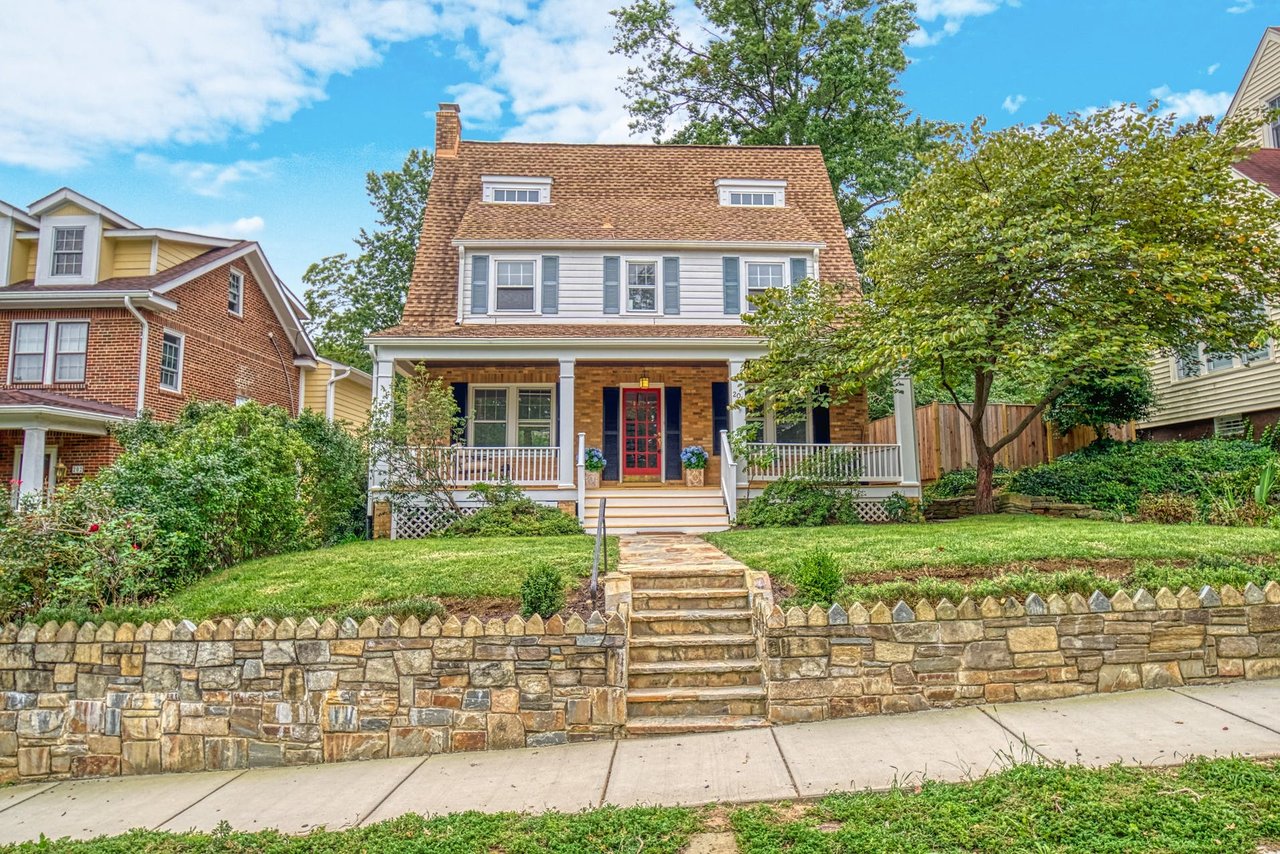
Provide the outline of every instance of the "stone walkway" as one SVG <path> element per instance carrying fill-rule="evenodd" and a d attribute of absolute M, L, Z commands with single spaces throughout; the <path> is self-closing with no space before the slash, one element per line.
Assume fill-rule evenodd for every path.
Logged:
<path fill-rule="evenodd" d="M 665 568 L 681 565 L 701 567 L 733 567 L 745 570 L 745 565 L 735 560 L 719 549 L 699 537 L 686 534 L 636 534 L 619 536 L 619 570 L 625 572 L 630 568 Z"/>
<path fill-rule="evenodd" d="M 825 793 L 913 784 L 924 778 L 959 782 L 999 770 L 1015 762 L 1056 761 L 1096 766 L 1119 762 L 1149 766 L 1177 764 L 1197 755 L 1280 756 L 1280 680 L 1091 696 L 1044 703 L 1026 703 L 840 720 L 765 729 L 591 743 L 556 747 L 300 767 L 37 784 L 0 789 L 0 843 L 48 837 L 113 835 L 134 827 L 213 830 L 223 820 L 236 829 L 302 833 L 319 826 L 337 829 L 380 821 L 408 812 L 436 814 L 464 811 L 573 811 L 609 804 L 697 805 L 815 797 Z"/>

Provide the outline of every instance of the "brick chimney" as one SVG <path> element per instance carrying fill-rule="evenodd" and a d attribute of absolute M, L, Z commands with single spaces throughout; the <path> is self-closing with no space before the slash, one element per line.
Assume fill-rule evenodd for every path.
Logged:
<path fill-rule="evenodd" d="M 460 110 L 459 105 L 452 103 L 440 103 L 436 115 L 435 158 L 451 158 L 457 156 L 461 133 Z"/>

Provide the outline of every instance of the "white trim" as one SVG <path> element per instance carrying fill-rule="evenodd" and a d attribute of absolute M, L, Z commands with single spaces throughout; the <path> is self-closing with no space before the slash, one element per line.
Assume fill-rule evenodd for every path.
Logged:
<path fill-rule="evenodd" d="M 633 315 L 643 317 L 651 317 L 663 315 L 663 304 L 662 293 L 664 285 L 662 269 L 663 265 L 661 257 L 634 256 L 622 258 L 620 311 L 621 315 Z M 631 309 L 629 305 L 629 267 L 633 264 L 645 264 L 654 266 L 654 308 L 650 310 Z"/>
<path fill-rule="evenodd" d="M 103 436 L 108 434 L 107 425 L 128 422 L 130 417 L 97 413 L 51 404 L 18 404 L 14 405 L 0 405 L 0 429 L 22 429 L 33 426 L 40 426 L 49 429 L 86 435 Z"/>
<path fill-rule="evenodd" d="M 174 242 L 209 246 L 214 247 L 227 247 L 240 243 L 238 239 L 217 237 L 161 228 L 113 228 L 104 230 L 103 236 L 116 239 L 149 239 L 153 240 L 162 239 Z"/>
<path fill-rule="evenodd" d="M 134 316 L 140 325 L 140 339 L 135 407 L 137 414 L 142 415 L 145 406 L 146 376 L 148 360 L 149 338 L 149 321 L 134 305 L 130 296 L 125 296 L 124 305 L 127 311 Z"/>
<path fill-rule="evenodd" d="M 792 286 L 789 258 L 779 257 L 755 257 L 740 259 L 740 268 L 741 298 L 740 313 L 745 314 L 750 312 L 749 292 L 749 268 L 753 265 L 771 265 L 780 266 L 782 271 L 782 283 L 780 287 L 784 290 L 789 290 Z"/>
<path fill-rule="evenodd" d="M 489 306 L 488 315 L 525 317 L 541 316 L 542 266 L 541 255 L 510 255 L 508 256 L 491 256 L 489 261 L 491 268 L 489 286 Z M 500 309 L 497 304 L 498 288 L 498 266 L 502 263 L 533 263 L 533 305 L 531 309 Z M 514 290 L 513 286 L 504 286 Z"/>
<path fill-rule="evenodd" d="M 237 309 L 232 309 L 228 303 L 228 313 L 233 316 L 241 318 L 244 316 L 245 288 L 246 277 L 244 272 L 238 268 L 231 266 L 228 271 L 228 283 L 227 294 L 229 299 L 231 292 L 231 286 L 234 282 L 238 286 L 236 295 Z"/>
<path fill-rule="evenodd" d="M 89 355 L 89 336 L 92 326 L 89 318 L 68 317 L 44 319 L 12 319 L 11 323 L 8 380 L 10 384 L 24 386 L 82 385 L 86 381 Z M 59 325 L 83 324 L 86 328 L 85 355 L 85 376 L 78 380 L 61 380 L 56 380 L 57 332 Z M 44 349 L 41 380 L 37 381 L 24 380 L 18 381 L 13 378 L 17 339 L 16 330 L 17 325 L 41 325 L 45 327 L 44 338 Z"/>
<path fill-rule="evenodd" d="M 158 381 L 158 386 L 163 391 L 175 394 L 181 394 L 185 359 L 185 334 L 173 329 L 162 328 L 162 344 L 160 354 Z M 164 346 L 164 340 L 168 335 L 178 338 L 177 382 L 176 387 L 165 386 L 163 378 Z"/>
<path fill-rule="evenodd" d="M 617 246 L 621 247 L 687 249 L 743 250 L 811 251 L 826 248 L 826 241 L 720 241 L 653 239 L 527 239 L 484 239 L 456 238 L 450 243 L 470 249 L 525 248 L 585 248 Z"/>
<path fill-rule="evenodd" d="M 340 370 L 346 370 L 351 372 L 351 378 L 365 384 L 372 385 L 372 375 L 368 372 L 353 367 L 340 362 L 322 357 L 316 357 L 314 363 L 328 365 L 331 369 Z"/>
<path fill-rule="evenodd" d="M 559 437 L 557 431 L 557 409 L 559 397 L 557 383 L 468 383 L 467 394 L 467 410 L 464 414 L 466 443 L 467 447 L 495 447 L 474 445 L 475 403 L 475 391 L 480 390 L 488 390 L 501 389 L 506 391 L 506 438 L 504 447 L 542 447 L 540 446 L 521 446 L 518 442 L 519 414 L 519 392 L 523 390 L 549 390 L 551 394 L 551 413 L 549 425 L 549 443 L 547 447 L 559 447 Z"/>
<path fill-rule="evenodd" d="M 1280 37 L 1280 33 L 1269 26 L 1264 33 L 1252 57 L 1227 109 L 1224 114 L 1224 118 L 1231 118 L 1236 110 L 1241 94 L 1250 78 L 1253 74 L 1264 50 L 1269 40 Z"/>
<path fill-rule="evenodd" d="M 13 234 L 14 228 L 13 219 L 3 215 L 3 208 L 0 208 L 0 287 L 8 286 L 9 282 L 9 275 L 13 245 Z"/>
<path fill-rule="evenodd" d="M 715 181 L 719 205 L 728 207 L 773 208 L 785 207 L 785 193 L 787 184 L 786 180 L 760 179 L 738 179 L 722 178 Z M 771 194 L 774 202 L 768 205 L 745 204 L 732 202 L 730 197 L 734 194 Z"/>
<path fill-rule="evenodd" d="M 159 238 L 157 237 L 151 240 L 149 264 L 149 275 L 156 275 L 158 270 L 158 258 Z"/>
<path fill-rule="evenodd" d="M 137 300 L 140 305 L 172 311 L 177 311 L 178 303 L 163 298 L 148 290 L 116 291 L 105 289 L 81 290 L 26 290 L 6 293 L 4 289 L 0 289 L 0 308 L 8 309 L 25 308 L 49 308 L 51 302 L 58 308 L 74 305 L 81 308 L 96 307 L 117 307 L 127 299 Z"/>
<path fill-rule="evenodd" d="M 39 217 L 45 212 L 65 202 L 70 202 L 90 211 L 94 214 L 119 226 L 130 228 L 139 228 L 138 225 L 103 205 L 67 187 L 63 187 L 29 205 L 27 211 L 33 216 Z"/>
<path fill-rule="evenodd" d="M 618 463 L 619 483 L 626 483 L 625 456 L 625 391 L 657 391 L 659 448 L 658 457 L 658 481 L 632 481 L 632 483 L 665 483 L 667 452 L 665 445 L 666 425 L 666 416 L 665 383 L 650 383 L 647 387 L 640 385 L 639 381 L 628 383 L 618 383 L 619 410 L 618 415 L 619 434 Z M 638 366 L 636 370 L 644 371 L 643 366 Z M 648 475 L 632 475 L 636 477 L 648 477 Z"/>
<path fill-rule="evenodd" d="M 528 361 L 536 358 L 554 361 L 563 358 L 595 360 L 662 358 L 680 360 L 715 358 L 743 361 L 763 355 L 767 348 L 764 340 L 756 338 L 612 338 L 603 336 L 598 338 L 372 338 L 366 339 L 375 352 L 375 361 L 457 360 L 460 353 L 465 353 L 467 359 L 492 359 L 500 361 Z"/>
<path fill-rule="evenodd" d="M 23 471 L 24 453 L 27 435 L 26 430 L 39 430 L 44 433 L 41 457 L 41 482 L 39 489 L 33 489 L 28 486 L 14 491 L 11 500 L 12 506 L 16 508 L 21 497 L 31 494 L 43 494 L 52 495 L 57 488 L 56 473 L 58 445 L 47 445 L 47 428 L 41 427 L 32 427 L 24 429 L 24 443 L 14 445 L 14 457 L 13 480 L 24 482 Z M 48 469 L 47 490 L 44 480 L 43 470 L 46 457 L 48 461 Z"/>
<path fill-rule="evenodd" d="M 552 179 L 548 177 L 508 176 L 491 176 L 481 175 L 482 190 L 481 199 L 483 203 L 498 204 L 529 205 L 547 205 L 551 203 Z M 538 190 L 538 201 L 534 202 L 528 201 L 494 200 L 494 193 L 499 190 Z"/>
<path fill-rule="evenodd" d="M 32 230 L 38 230 L 39 226 L 39 220 L 29 215 L 24 209 L 0 200 L 0 216 L 10 217 L 15 220 L 20 222 Z"/>
<path fill-rule="evenodd" d="M 101 240 L 101 218 L 95 215 L 87 216 L 50 216 L 42 219 L 39 239 L 35 281 L 35 285 L 93 285 L 99 281 L 99 259 Z M 57 229 L 84 228 L 83 243 L 81 254 L 81 272 L 76 275 L 54 275 L 53 270 L 53 260 Z"/>

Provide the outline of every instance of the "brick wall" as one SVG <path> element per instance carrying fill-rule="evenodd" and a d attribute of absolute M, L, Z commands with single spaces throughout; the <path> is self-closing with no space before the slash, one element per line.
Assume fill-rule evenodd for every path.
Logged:
<path fill-rule="evenodd" d="M 480 622 L 476 619 L 353 621 L 220 622 L 128 625 L 5 626 L 0 641 L 0 782 L 288 765 L 557 744 L 620 736 L 625 717 L 625 624 L 615 613 L 583 621 L 580 617 Z"/>
<path fill-rule="evenodd" d="M 5 388 L 38 389 L 119 406 L 132 410 L 136 404 L 138 357 L 140 339 L 138 321 L 123 308 L 98 308 L 94 309 L 33 310 L 12 310 L 0 312 L 0 358 L 3 362 L 3 370 L 0 376 Z M 57 383 L 49 385 L 9 383 L 13 322 L 31 320 L 87 320 L 89 324 L 85 381 L 81 383 Z"/>
<path fill-rule="evenodd" d="M 66 476 L 58 481 L 58 485 L 74 485 L 112 462 L 121 451 L 119 444 L 112 437 L 84 435 L 50 430 L 46 435 L 46 450 L 54 447 L 58 448 L 57 461 L 67 467 Z M 14 476 L 16 449 L 23 444 L 23 430 L 1 430 L 0 435 L 0 475 L 6 482 Z M 84 471 L 78 474 L 72 471 L 77 466 L 84 466 Z"/>

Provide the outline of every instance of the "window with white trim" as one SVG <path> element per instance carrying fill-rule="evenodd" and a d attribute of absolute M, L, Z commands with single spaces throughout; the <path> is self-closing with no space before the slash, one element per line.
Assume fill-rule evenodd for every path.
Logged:
<path fill-rule="evenodd" d="M 1267 102 L 1267 110 L 1274 115 L 1268 125 L 1271 147 L 1280 147 L 1280 114 L 1276 114 L 1280 109 L 1280 95 Z"/>
<path fill-rule="evenodd" d="M 83 272 L 85 237 L 85 226 L 75 226 L 73 227 L 54 227 L 53 235 L 52 276 L 80 276 Z"/>
<path fill-rule="evenodd" d="M 656 312 L 658 308 L 657 297 L 657 262 L 627 262 L 627 312 Z"/>
<path fill-rule="evenodd" d="M 1230 368 L 1235 366 L 1235 357 L 1230 354 L 1211 354 L 1206 352 L 1204 355 L 1204 361 L 1205 367 L 1208 372 L 1213 372 Z"/>
<path fill-rule="evenodd" d="M 10 380 L 15 383 L 81 383 L 85 380 L 88 328 L 88 321 L 42 321 L 38 322 L 21 322 L 13 324 L 13 339 L 11 359 Z"/>
<path fill-rule="evenodd" d="M 233 270 L 229 271 L 228 291 L 228 312 L 238 316 L 243 314 L 244 275 L 239 271 Z"/>
<path fill-rule="evenodd" d="M 551 202 L 552 179 L 548 177 L 518 176 L 482 176 L 482 198 L 484 202 L 503 204 L 547 204 Z"/>
<path fill-rule="evenodd" d="M 469 444 L 475 447 L 552 447 L 555 443 L 555 394 L 552 386 L 472 386 L 471 417 L 469 421 Z"/>
<path fill-rule="evenodd" d="M 493 201 L 499 203 L 540 204 L 541 189 L 537 188 L 493 188 Z"/>
<path fill-rule="evenodd" d="M 531 312 L 535 310 L 536 302 L 536 262 L 532 260 L 496 260 L 495 265 L 495 298 L 494 303 L 496 311 Z"/>
<path fill-rule="evenodd" d="M 184 350 L 184 337 L 178 333 L 165 331 L 162 340 L 160 364 L 160 388 L 177 392 L 181 390 L 181 385 Z"/>
<path fill-rule="evenodd" d="M 731 192 L 729 204 L 732 206 L 763 206 L 771 207 L 775 206 L 775 194 L 771 192 Z"/>
<path fill-rule="evenodd" d="M 85 378 L 87 351 L 88 322 L 58 322 L 56 326 L 56 332 L 54 337 L 53 382 L 58 383 L 83 383 Z"/>
<path fill-rule="evenodd" d="M 715 182 L 719 204 L 723 206 L 742 207 L 785 207 L 786 180 L 737 178 L 739 179 L 719 179 Z"/>
<path fill-rule="evenodd" d="M 13 353 L 11 361 L 11 381 L 17 383 L 40 383 L 44 381 L 48 323 L 18 323 L 14 325 L 14 336 Z"/>
<path fill-rule="evenodd" d="M 748 409 L 746 416 L 746 425 L 755 427 L 756 441 L 768 444 L 812 444 L 812 409 L 806 406 L 803 410 L 784 413 L 768 408 L 764 410 L 756 409 Z"/>
<path fill-rule="evenodd" d="M 756 300 L 769 288 L 780 288 L 786 286 L 786 276 L 784 264 L 780 262 L 746 262 L 747 297 L 748 306 L 753 308 Z"/>

